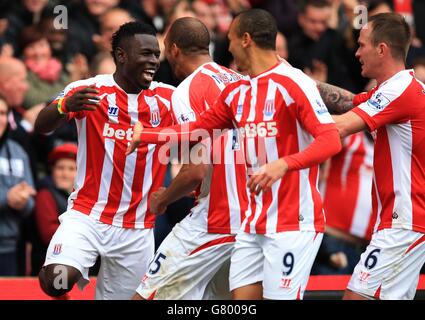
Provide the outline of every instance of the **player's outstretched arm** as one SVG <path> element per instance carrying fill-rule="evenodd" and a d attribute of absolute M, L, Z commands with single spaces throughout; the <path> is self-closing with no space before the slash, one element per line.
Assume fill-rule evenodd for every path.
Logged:
<path fill-rule="evenodd" d="M 40 112 L 35 122 L 34 130 L 39 133 L 48 133 L 60 127 L 67 119 L 67 113 L 71 112 L 90 111 L 96 110 L 99 105 L 99 97 L 96 95 L 100 92 L 92 86 L 88 86 L 76 91 L 68 96 L 62 98 L 56 99 Z"/>
<path fill-rule="evenodd" d="M 184 141 L 187 141 L 192 144 L 195 144 L 209 137 L 217 137 L 224 133 L 220 130 L 233 128 L 233 119 L 228 107 L 219 104 L 218 100 L 214 106 L 214 107 L 202 114 L 196 122 L 185 123 L 164 128 L 159 127 L 155 128 L 144 128 L 141 122 L 137 122 L 133 129 L 133 137 L 126 151 L 126 155 L 131 153 L 141 144 L 164 144 L 171 141 L 177 143 Z"/>
<path fill-rule="evenodd" d="M 336 86 L 331 85 L 323 82 L 317 81 L 317 86 L 319 90 L 321 96 L 326 106 L 330 113 L 337 114 L 342 114 L 347 112 L 354 108 L 353 99 L 355 95 L 349 91 Z"/>
<path fill-rule="evenodd" d="M 142 144 L 164 144 L 169 141 L 173 141 L 176 143 L 180 142 L 186 139 L 190 141 L 190 134 L 194 132 L 197 128 L 197 126 L 194 122 L 192 123 L 186 123 L 179 125 L 170 126 L 170 127 L 145 128 L 142 123 L 138 121 L 135 124 L 133 128 L 133 134 L 132 139 L 128 146 L 126 151 L 126 155 L 129 155 L 131 153 Z"/>
<path fill-rule="evenodd" d="M 363 131 L 368 129 L 366 124 L 364 120 L 360 116 L 350 110 L 349 112 L 345 113 L 341 115 L 336 115 L 332 116 L 338 129 L 341 139 L 347 136 L 357 132 Z"/>

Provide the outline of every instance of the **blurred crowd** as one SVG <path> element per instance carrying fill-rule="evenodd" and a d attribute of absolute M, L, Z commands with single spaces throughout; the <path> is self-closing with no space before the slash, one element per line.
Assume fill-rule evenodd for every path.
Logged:
<path fill-rule="evenodd" d="M 176 19 L 186 16 L 198 17 L 207 27 L 211 36 L 210 50 L 215 62 L 225 66 L 234 67 L 228 48 L 227 32 L 234 15 L 247 8 L 264 8 L 275 16 L 278 26 L 277 49 L 280 56 L 315 79 L 345 88 L 355 93 L 370 89 L 375 84 L 363 78 L 360 73 L 361 66 L 355 55 L 360 26 L 368 16 L 383 12 L 395 11 L 405 16 L 412 29 L 414 36 L 407 60 L 408 68 L 414 68 L 418 78 L 425 82 L 425 19 L 425 1 L 415 0 L 141 0 L 73 0 L 66 1 L 47 0 L 0 0 L 0 276 L 36 275 L 43 263 L 46 247 L 59 223 L 58 218 L 65 210 L 76 172 L 76 153 L 77 131 L 73 122 L 53 133 L 41 136 L 32 132 L 37 114 L 70 82 L 100 74 L 114 72 L 115 66 L 110 52 L 112 34 L 124 23 L 134 20 L 147 22 L 156 28 L 161 46 L 169 25 Z M 372 143 L 369 134 L 360 134 L 345 141 L 342 153 L 324 164 L 320 184 L 328 217 L 329 230 L 312 273 L 318 274 L 351 273 L 370 235 L 373 224 L 370 201 L 372 148 L 366 146 Z M 157 246 L 175 223 L 187 213 L 193 203 L 193 199 L 187 198 L 169 207 L 167 213 L 157 219 L 156 236 Z M 336 199 L 348 199 L 357 198 L 352 210 L 362 210 L 367 217 L 361 228 L 353 226 L 353 221 L 340 222 L 349 206 L 335 206 Z M 161 65 L 155 77 L 156 81 L 177 85 L 167 61 L 162 57 Z M 359 191 L 353 182 L 359 174 L 366 174 L 366 187 Z M 168 181 L 176 174 L 176 168 L 170 167 Z M 367 159 L 356 162 L 356 158 Z M 341 183 L 341 171 L 344 177 Z"/>

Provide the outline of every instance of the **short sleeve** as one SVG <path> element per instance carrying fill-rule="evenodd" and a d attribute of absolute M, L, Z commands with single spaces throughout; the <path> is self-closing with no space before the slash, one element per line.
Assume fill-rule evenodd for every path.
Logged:
<path fill-rule="evenodd" d="M 360 104 L 352 110 L 354 112 L 364 120 L 371 132 L 387 124 L 401 122 L 409 118 L 409 106 L 403 105 L 402 100 L 403 93 L 407 87 L 401 88 L 390 83 L 390 84 L 383 86 L 371 94 L 369 98 Z"/>
<path fill-rule="evenodd" d="M 374 90 L 373 91 L 367 92 L 363 92 L 354 96 L 353 100 L 353 104 L 355 107 L 361 104 L 362 103 L 366 102 L 371 96 L 373 94 Z"/>
<path fill-rule="evenodd" d="M 188 96 L 182 96 L 181 91 L 177 89 L 172 96 L 172 110 L 175 118 L 178 124 L 186 123 L 189 122 L 196 121 L 198 115 L 195 109 L 192 109 Z"/>
<path fill-rule="evenodd" d="M 304 76 L 302 84 L 293 83 L 290 87 L 290 96 L 293 96 L 296 107 L 296 114 L 297 118 L 305 129 L 314 137 L 327 130 L 331 129 L 335 129 L 335 124 L 326 106 L 321 97 L 318 89 L 316 83 L 309 78 Z"/>
<path fill-rule="evenodd" d="M 76 81 L 67 85 L 64 90 L 63 90 L 57 95 L 52 103 L 57 103 L 59 99 L 64 98 L 70 97 L 73 93 L 83 88 L 93 84 L 94 83 L 86 83 L 88 82 L 83 80 L 83 81 L 79 80 L 81 81 Z M 67 119 L 68 121 L 74 118 L 79 119 L 83 119 L 86 115 L 86 111 L 82 111 L 78 112 L 71 112 L 67 113 Z"/>

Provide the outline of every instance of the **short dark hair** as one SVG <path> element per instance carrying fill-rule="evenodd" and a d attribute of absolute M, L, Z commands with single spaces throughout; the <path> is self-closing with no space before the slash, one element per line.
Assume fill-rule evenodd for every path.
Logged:
<path fill-rule="evenodd" d="M 275 18 L 268 12 L 264 10 L 260 9 L 252 9 L 250 10 L 242 11 L 234 18 L 238 20 L 237 22 L 236 29 L 237 37 L 242 37 L 244 33 L 248 33 L 259 48 L 266 49 L 276 50 L 276 44 L 277 26 Z"/>
<path fill-rule="evenodd" d="M 184 17 L 174 21 L 170 27 L 167 37 L 170 43 L 175 43 L 181 50 L 185 54 L 209 54 L 210 35 L 208 30 L 206 26 L 198 19 L 191 17 Z"/>
<path fill-rule="evenodd" d="M 140 34 L 144 34 L 156 36 L 156 31 L 154 27 L 150 24 L 144 23 L 137 21 L 132 21 L 121 25 L 119 29 L 113 34 L 112 39 L 112 55 L 115 61 L 115 53 L 118 47 L 122 46 L 122 43 L 129 38 L 135 35 Z"/>
<path fill-rule="evenodd" d="M 389 47 L 394 58 L 405 61 L 411 40 L 411 33 L 410 28 L 403 16 L 396 13 L 383 13 L 372 16 L 368 19 L 372 26 L 371 37 L 372 45 L 376 46 L 380 43 L 386 43 Z"/>
<path fill-rule="evenodd" d="M 311 6 L 317 8 L 322 8 L 331 7 L 331 4 L 329 0 L 301 0 L 298 5 L 299 12 L 304 13 L 305 13 L 308 6 Z"/>

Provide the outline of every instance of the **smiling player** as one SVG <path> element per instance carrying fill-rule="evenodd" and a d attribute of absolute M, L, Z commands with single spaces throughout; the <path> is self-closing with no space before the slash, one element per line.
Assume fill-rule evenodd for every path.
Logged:
<path fill-rule="evenodd" d="M 160 51 L 155 31 L 151 26 L 136 22 L 130 22 L 122 26 L 113 36 L 112 49 L 117 71 L 109 75 L 101 75 L 69 84 L 60 96 L 41 112 L 36 122 L 36 130 L 45 133 L 54 130 L 67 120 L 73 119 L 77 122 L 79 145 L 77 159 L 77 176 L 72 193 L 69 198 L 68 209 L 60 218 L 61 224 L 51 241 L 47 253 L 45 264 L 39 275 L 41 288 L 50 296 L 60 296 L 72 289 L 74 284 L 84 285 L 88 280 L 88 270 L 96 261 L 97 257 L 101 256 L 101 266 L 97 281 L 96 299 L 130 299 L 154 254 L 154 240 L 153 235 L 154 217 L 151 213 L 147 201 L 152 189 L 156 190 L 162 185 L 166 167 L 158 161 L 158 151 L 155 145 L 145 146 L 129 156 L 124 155 L 128 144 L 132 137 L 132 126 L 138 121 L 149 127 L 167 126 L 173 123 L 170 108 L 170 102 L 174 87 L 152 81 L 159 64 Z M 57 286 L 56 277 L 65 277 L 64 286 Z"/>

